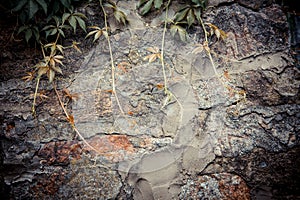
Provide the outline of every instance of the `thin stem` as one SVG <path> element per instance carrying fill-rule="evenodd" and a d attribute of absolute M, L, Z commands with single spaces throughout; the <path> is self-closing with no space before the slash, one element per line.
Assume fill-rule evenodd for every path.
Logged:
<path fill-rule="evenodd" d="M 85 144 L 94 151 L 98 153 L 98 154 L 105 155 L 104 153 L 99 151 L 87 142 L 85 138 L 83 137 L 74 124 L 74 122 L 70 120 L 70 116 L 67 111 L 64 105 L 56 88 L 56 86 L 53 82 L 53 87 L 58 98 L 60 105 L 63 110 L 65 115 L 67 118 L 73 129 L 80 138 L 84 143 Z"/>
<path fill-rule="evenodd" d="M 69 116 L 65 108 L 63 103 L 62 102 L 60 97 L 56 88 L 56 86 L 53 82 L 53 87 L 58 98 L 60 104 L 68 120 L 69 118 Z"/>
<path fill-rule="evenodd" d="M 107 39 L 109 50 L 110 56 L 111 68 L 112 86 L 112 91 L 115 96 L 116 100 L 117 103 L 121 113 L 124 115 L 124 112 L 121 105 L 118 97 L 116 92 L 115 79 L 115 67 L 113 55 L 111 46 L 110 39 L 108 32 L 108 26 L 107 19 L 107 15 L 102 3 L 102 0 L 99 0 L 102 11 L 104 15 L 104 21 L 105 27 L 107 34 Z"/>
<path fill-rule="evenodd" d="M 36 113 L 35 107 L 37 94 L 38 93 L 38 89 L 39 85 L 40 77 L 37 77 L 37 81 L 35 90 L 33 102 L 32 107 L 32 112 L 34 116 Z"/>
<path fill-rule="evenodd" d="M 56 45 L 59 38 L 60 34 L 60 33 L 58 32 L 55 42 Z"/>
<path fill-rule="evenodd" d="M 168 92 L 167 80 L 166 76 L 164 60 L 164 50 L 165 36 L 167 28 L 167 24 L 168 12 L 168 7 L 171 1 L 172 0 L 169 0 L 167 4 L 166 9 L 165 19 L 163 33 L 162 37 L 161 52 L 161 63 L 163 72 L 164 82 L 164 91 L 166 95 Z"/>
<path fill-rule="evenodd" d="M 224 85 L 223 81 L 221 79 L 218 74 L 215 63 L 214 62 L 211 54 L 210 49 L 208 45 L 208 32 L 206 31 L 205 24 L 204 24 L 202 19 L 200 16 L 200 22 L 204 32 L 205 40 L 205 46 L 206 44 L 208 49 L 205 48 L 206 51 L 208 55 L 213 68 L 215 74 L 219 81 Z"/>
<path fill-rule="evenodd" d="M 206 30 L 205 26 L 201 17 L 200 18 L 200 22 L 204 32 L 205 37 L 205 41 L 208 42 L 208 34 Z"/>

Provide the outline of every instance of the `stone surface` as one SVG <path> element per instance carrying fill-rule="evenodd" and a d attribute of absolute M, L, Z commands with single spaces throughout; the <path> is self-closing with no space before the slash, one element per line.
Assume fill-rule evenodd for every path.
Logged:
<path fill-rule="evenodd" d="M 239 176 L 226 173 L 222 173 L 220 174 L 216 174 L 199 176 L 197 180 L 187 180 L 185 185 L 181 186 L 181 192 L 179 196 L 180 199 L 234 199 L 238 200 L 241 199 L 246 199 L 244 200 L 250 199 L 250 190 L 243 179 Z"/>
<path fill-rule="evenodd" d="M 210 1 L 211 7 L 203 13 L 204 21 L 216 25 L 227 33 L 227 40 L 219 40 L 213 35 L 210 45 L 213 59 L 216 65 L 217 75 L 212 67 L 209 57 L 204 51 L 197 54 L 192 53 L 196 44 L 202 43 L 204 36 L 200 26 L 190 31 L 188 41 L 184 43 L 167 32 L 165 39 L 165 77 L 159 58 L 150 63 L 144 58 L 152 53 L 148 48 L 161 47 L 163 30 L 160 23 L 164 13 L 155 13 L 156 18 L 151 21 L 149 16 L 142 18 L 136 11 L 136 1 L 119 1 L 118 5 L 123 7 L 132 23 L 126 28 L 119 28 L 114 20 L 109 17 L 109 22 L 112 27 L 111 43 L 115 62 L 114 81 L 117 93 L 113 93 L 112 74 L 108 45 L 104 39 L 86 54 L 81 66 L 73 80 L 66 84 L 72 93 L 77 93 L 80 97 L 68 107 L 74 116 L 76 127 L 86 140 L 93 148 L 86 146 L 84 142 L 74 140 L 74 131 L 66 122 L 50 85 L 42 80 L 40 88 L 47 97 L 52 95 L 53 99 L 38 98 L 37 103 L 38 116 L 34 118 L 30 115 L 32 96 L 34 85 L 22 82 L 17 78 L 1 81 L 0 89 L 1 111 L 1 167 L 2 188 L 9 190 L 7 198 L 24 199 L 220 199 L 300 198 L 299 182 L 299 136 L 300 130 L 299 99 L 300 72 L 294 65 L 289 43 L 289 30 L 287 18 L 280 7 L 270 1 Z M 169 13 L 174 13 L 178 6 L 173 3 Z M 166 81 L 168 88 L 167 94 L 163 88 Z"/>

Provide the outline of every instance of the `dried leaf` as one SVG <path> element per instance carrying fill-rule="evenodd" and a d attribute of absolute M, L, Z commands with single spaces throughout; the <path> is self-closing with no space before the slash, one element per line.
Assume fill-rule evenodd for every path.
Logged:
<path fill-rule="evenodd" d="M 210 47 L 208 46 L 208 42 L 206 40 L 203 45 L 204 49 L 209 53 L 210 53 Z"/>
<path fill-rule="evenodd" d="M 217 38 L 218 39 L 219 39 L 221 34 L 219 29 L 215 29 L 215 34 Z"/>
<path fill-rule="evenodd" d="M 159 52 L 159 48 L 157 47 L 148 47 L 147 50 L 153 53 L 158 53 Z"/>
<path fill-rule="evenodd" d="M 63 55 L 63 48 L 65 48 L 61 45 L 57 44 L 56 47 Z"/>
<path fill-rule="evenodd" d="M 47 66 L 45 67 L 40 67 L 38 68 L 38 72 L 37 73 L 38 77 L 40 77 L 45 74 L 49 71 L 49 67 Z"/>
<path fill-rule="evenodd" d="M 60 67 L 58 66 L 52 66 L 51 68 L 55 71 L 61 74 L 62 74 L 62 71 Z"/>
<path fill-rule="evenodd" d="M 55 71 L 50 69 L 50 70 L 47 71 L 47 73 L 48 79 L 50 83 L 53 82 L 55 75 Z"/>
<path fill-rule="evenodd" d="M 115 10 L 114 13 L 114 15 L 117 21 L 120 23 L 122 22 L 125 26 L 127 22 L 127 18 L 124 12 L 120 10 Z"/>
<path fill-rule="evenodd" d="M 107 90 L 105 90 L 105 92 L 112 93 L 113 93 L 113 90 L 111 89 Z"/>
<path fill-rule="evenodd" d="M 23 80 L 26 82 L 33 80 L 35 72 L 34 71 L 32 72 L 26 72 L 28 75 L 21 78 Z"/>
<path fill-rule="evenodd" d="M 75 125 L 74 118 L 74 116 L 72 115 L 68 115 L 67 119 L 69 123 L 73 126 Z"/>
<path fill-rule="evenodd" d="M 148 47 L 147 50 L 151 52 L 152 53 L 154 53 L 149 55 L 148 55 L 144 57 L 144 60 L 148 60 L 150 62 L 148 63 L 154 62 L 157 58 L 161 59 L 161 54 L 158 47 Z"/>
<path fill-rule="evenodd" d="M 81 43 L 74 41 L 72 43 L 72 47 L 80 53 L 82 53 L 82 52 L 78 46 L 77 45 Z"/>
<path fill-rule="evenodd" d="M 164 88 L 164 84 L 159 83 L 155 86 L 159 89 L 163 89 Z"/>
<path fill-rule="evenodd" d="M 109 35 L 105 32 L 107 31 L 102 30 L 100 27 L 96 26 L 91 26 L 90 28 L 96 29 L 88 33 L 86 37 L 84 38 L 90 37 L 88 36 L 94 35 L 94 39 L 93 42 L 94 42 L 102 36 L 100 35 L 104 35 L 106 37 Z"/>
<path fill-rule="evenodd" d="M 197 47 L 192 51 L 193 54 L 197 54 L 202 52 L 204 48 L 202 44 L 196 44 Z"/>
<path fill-rule="evenodd" d="M 118 64 L 117 67 L 123 71 L 125 73 L 127 73 L 126 66 L 130 66 L 130 63 L 126 62 L 122 62 Z"/>
<path fill-rule="evenodd" d="M 228 71 L 226 69 L 223 74 L 226 79 L 229 80 L 231 79 Z"/>
<path fill-rule="evenodd" d="M 239 93 L 239 95 L 243 96 L 244 99 L 246 99 L 246 91 L 245 90 L 241 90 L 237 93 Z"/>
<path fill-rule="evenodd" d="M 94 35 L 94 39 L 93 42 L 95 42 L 99 37 L 100 39 L 100 35 L 101 36 L 103 32 L 101 30 L 95 33 L 97 34 Z"/>
<path fill-rule="evenodd" d="M 222 40 L 226 39 L 227 35 L 224 31 L 220 29 L 216 26 L 210 23 L 208 23 L 206 24 L 210 27 L 211 31 L 211 35 L 215 34 L 218 39 L 221 38 Z"/>
<path fill-rule="evenodd" d="M 71 94 L 69 90 L 66 88 L 64 88 L 63 91 L 64 95 L 70 99 L 71 100 L 72 100 L 76 101 L 79 97 L 79 95 L 77 93 Z"/>
<path fill-rule="evenodd" d="M 131 115 L 135 114 L 131 111 L 126 112 L 129 114 L 127 115 Z"/>
<path fill-rule="evenodd" d="M 153 55 L 149 55 L 149 63 L 150 63 L 156 60 L 157 57 L 156 54 L 151 54 Z"/>

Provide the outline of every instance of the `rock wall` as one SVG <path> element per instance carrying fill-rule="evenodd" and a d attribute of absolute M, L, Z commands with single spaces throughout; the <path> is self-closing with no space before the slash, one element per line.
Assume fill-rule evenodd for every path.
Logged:
<path fill-rule="evenodd" d="M 26 199 L 222 199 L 298 198 L 300 194 L 299 160 L 299 140 L 300 114 L 299 98 L 300 72 L 294 65 L 289 40 L 289 24 L 280 6 L 270 1 L 241 1 L 210 1 L 210 6 L 203 15 L 204 21 L 215 25 L 227 33 L 225 41 L 214 38 L 210 44 L 214 61 L 217 67 L 216 75 L 206 52 L 192 53 L 196 44 L 203 43 L 204 36 L 201 28 L 197 27 L 191 31 L 187 42 L 180 41 L 178 37 L 173 38 L 168 31 L 165 38 L 165 70 L 161 65 L 158 58 L 150 63 L 144 58 L 153 53 L 148 48 L 161 48 L 163 29 L 160 22 L 165 13 L 158 13 L 152 21 L 147 18 L 141 18 L 136 11 L 136 1 L 121 1 L 117 4 L 126 10 L 131 24 L 126 28 L 119 30 L 113 19 L 108 20 L 113 30 L 111 41 L 115 65 L 115 76 L 116 96 L 112 92 L 111 70 L 109 50 L 104 39 L 86 55 L 69 88 L 71 92 L 79 94 L 79 99 L 72 104 L 72 111 L 77 129 L 97 151 L 85 146 L 83 142 L 74 138 L 74 133 L 61 114 L 58 103 L 48 102 L 42 104 L 36 119 L 30 115 L 30 98 L 26 97 L 17 98 L 19 91 L 30 94 L 32 88 L 16 78 L 1 82 L 1 114 L 2 192 L 7 198 Z M 169 13 L 174 13 L 179 4 L 173 3 Z M 166 78 L 168 91 L 163 90 Z M 42 88 L 51 87 L 42 84 Z"/>

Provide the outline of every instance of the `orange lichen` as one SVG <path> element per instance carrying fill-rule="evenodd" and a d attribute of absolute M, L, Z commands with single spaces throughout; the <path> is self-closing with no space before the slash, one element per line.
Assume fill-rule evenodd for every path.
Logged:
<path fill-rule="evenodd" d="M 96 136 L 91 139 L 88 141 L 91 146 L 97 150 L 97 153 L 99 153 L 103 156 L 110 160 L 115 161 L 119 161 L 124 159 L 124 157 L 132 155 L 135 151 L 134 147 L 126 135 L 106 135 L 102 136 Z M 86 150 L 90 150 L 90 148 L 86 146 Z"/>

